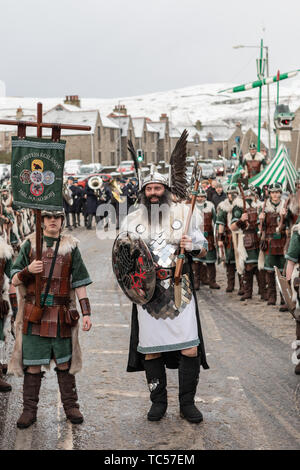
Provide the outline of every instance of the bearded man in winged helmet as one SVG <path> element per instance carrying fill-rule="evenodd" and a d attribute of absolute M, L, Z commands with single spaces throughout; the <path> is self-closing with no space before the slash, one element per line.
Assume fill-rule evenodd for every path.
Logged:
<path fill-rule="evenodd" d="M 149 421 L 158 421 L 164 416 L 167 409 L 167 383 L 166 368 L 178 368 L 179 384 L 179 403 L 181 416 L 191 422 L 198 423 L 204 418 L 195 405 L 194 400 L 199 377 L 200 367 L 208 368 L 202 335 L 196 296 L 193 288 L 192 262 L 193 256 L 206 256 L 207 243 L 199 227 L 199 220 L 193 215 L 187 234 L 183 234 L 189 206 L 183 202 L 187 196 L 187 183 L 185 177 L 187 132 L 184 131 L 175 147 L 170 160 L 171 176 L 162 175 L 153 167 L 147 177 L 139 185 L 139 204 L 136 210 L 128 215 L 123 222 L 120 233 L 115 242 L 113 250 L 113 267 L 118 280 L 121 252 L 131 238 L 135 240 L 136 246 L 143 243 L 148 254 L 144 259 L 151 260 L 154 275 L 148 283 L 153 283 L 152 295 L 144 301 L 135 301 L 132 292 L 135 286 L 132 281 L 126 287 L 120 283 L 124 291 L 133 302 L 130 346 L 127 371 L 131 372 L 145 370 L 152 405 L 147 416 Z M 180 300 L 176 299 L 176 287 L 174 283 L 175 266 L 182 247 L 185 251 L 181 282 L 178 287 Z M 140 174 L 136 154 L 130 141 L 129 148 L 135 162 L 137 174 Z M 144 275 L 143 260 L 140 264 L 140 271 L 130 275 Z M 140 288 L 139 293 L 146 293 Z"/>

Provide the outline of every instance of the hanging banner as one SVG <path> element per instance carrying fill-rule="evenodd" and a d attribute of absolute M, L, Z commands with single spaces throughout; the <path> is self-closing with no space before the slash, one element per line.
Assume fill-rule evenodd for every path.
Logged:
<path fill-rule="evenodd" d="M 63 173 L 65 157 L 65 149 L 66 141 L 62 140 L 55 142 L 49 139 L 33 138 L 20 139 L 17 137 L 12 137 L 12 153 L 11 176 L 12 189 L 14 204 L 20 207 L 51 210 L 61 210 L 63 205 L 62 191 L 63 181 Z"/>

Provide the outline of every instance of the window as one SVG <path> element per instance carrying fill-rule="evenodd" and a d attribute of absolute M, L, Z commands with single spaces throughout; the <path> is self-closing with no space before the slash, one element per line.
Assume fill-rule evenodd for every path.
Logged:
<path fill-rule="evenodd" d="M 101 163 L 101 151 L 98 151 L 98 162 Z"/>
<path fill-rule="evenodd" d="M 110 141 L 113 142 L 114 142 L 114 129 L 110 129 Z"/>
<path fill-rule="evenodd" d="M 111 152 L 111 165 L 115 165 L 115 152 Z"/>
<path fill-rule="evenodd" d="M 195 144 L 199 144 L 199 136 L 197 133 L 194 138 L 194 140 Z"/>
<path fill-rule="evenodd" d="M 209 159 L 213 158 L 213 151 L 212 150 L 208 150 L 208 157 Z"/>
<path fill-rule="evenodd" d="M 212 136 L 208 136 L 207 140 L 209 145 L 212 145 L 213 144 L 213 140 Z"/>
<path fill-rule="evenodd" d="M 151 154 L 152 154 L 152 158 L 151 156 L 152 159 L 152 162 L 155 162 L 155 153 L 153 150 Z"/>
<path fill-rule="evenodd" d="M 98 141 L 100 141 L 101 137 L 101 130 L 99 125 L 97 129 L 98 133 Z"/>
<path fill-rule="evenodd" d="M 153 131 L 151 134 L 151 142 L 154 143 L 155 141 L 155 137 Z"/>

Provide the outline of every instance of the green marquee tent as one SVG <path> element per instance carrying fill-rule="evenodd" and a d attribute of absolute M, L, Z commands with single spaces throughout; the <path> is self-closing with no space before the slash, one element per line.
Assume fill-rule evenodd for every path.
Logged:
<path fill-rule="evenodd" d="M 275 156 L 272 160 L 270 164 L 261 172 L 257 175 L 249 180 L 249 183 L 261 188 L 265 185 L 269 185 L 272 183 L 278 182 L 282 184 L 284 190 L 295 192 L 295 182 L 298 176 L 297 172 L 290 159 L 286 146 L 282 143 Z"/>

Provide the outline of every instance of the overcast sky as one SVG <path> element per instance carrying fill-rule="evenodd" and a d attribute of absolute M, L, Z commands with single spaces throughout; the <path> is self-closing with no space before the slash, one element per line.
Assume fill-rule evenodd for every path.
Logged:
<path fill-rule="evenodd" d="M 78 94 L 83 97 L 109 98 L 130 96 L 213 82 L 233 82 L 237 84 L 256 79 L 256 60 L 259 49 L 233 49 L 234 44 L 259 45 L 262 36 L 269 49 L 271 75 L 277 71 L 286 72 L 300 68 L 300 29 L 299 24 L 300 0 L 279 1 L 247 0 L 48 0 L 17 0 L 13 1 L 0 0 L 0 79 L 6 83 L 6 95 L 11 96 L 27 96 L 50 97 Z"/>

